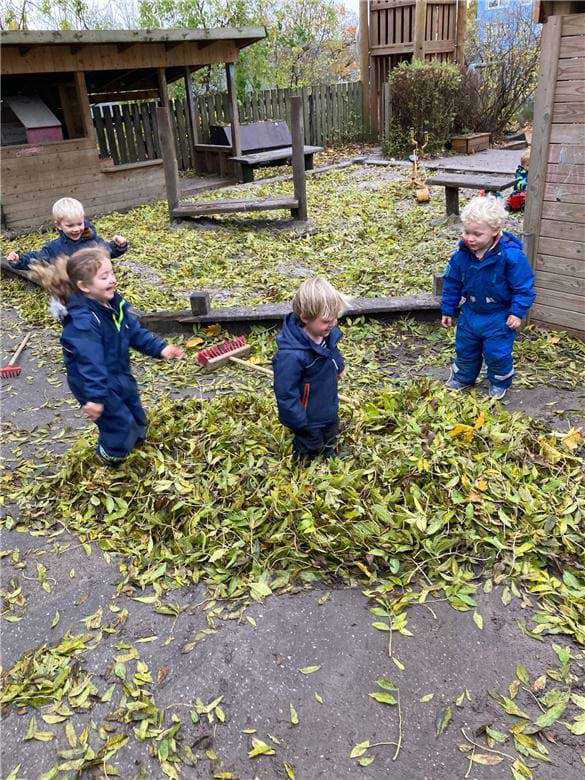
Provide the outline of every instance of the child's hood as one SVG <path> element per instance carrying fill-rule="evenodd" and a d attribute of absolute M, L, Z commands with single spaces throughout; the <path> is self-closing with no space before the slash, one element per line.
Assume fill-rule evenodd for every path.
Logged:
<path fill-rule="evenodd" d="M 522 241 L 519 237 L 508 231 L 503 231 L 502 235 L 494 248 L 489 250 L 481 262 L 483 263 L 487 260 L 495 260 L 502 251 L 507 254 L 509 252 L 523 252 L 523 246 Z M 459 249 L 467 254 L 471 259 L 475 259 L 475 256 L 464 241 L 460 240 L 459 245 Z"/>
<path fill-rule="evenodd" d="M 285 318 L 282 330 L 276 338 L 279 349 L 284 350 L 297 350 L 314 351 L 319 354 L 326 355 L 329 349 L 334 348 L 342 336 L 341 332 L 338 327 L 333 328 L 327 340 L 328 343 L 318 344 L 309 337 L 303 329 L 302 323 L 298 316 L 294 313 L 289 313 Z"/>
<path fill-rule="evenodd" d="M 100 322 L 100 315 L 110 315 L 121 312 L 126 304 L 125 300 L 120 294 L 116 292 L 112 300 L 110 305 L 106 306 L 84 294 L 80 293 L 74 293 L 69 299 L 66 306 L 68 316 L 76 327 L 85 329 L 89 327 L 92 320 L 95 322 Z"/>

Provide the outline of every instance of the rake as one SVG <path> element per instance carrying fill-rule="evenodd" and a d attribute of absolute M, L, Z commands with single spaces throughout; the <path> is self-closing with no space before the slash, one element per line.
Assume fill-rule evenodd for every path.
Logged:
<path fill-rule="evenodd" d="M 17 348 L 12 357 L 6 366 L 0 368 L 0 378 L 12 378 L 17 376 L 22 372 L 22 367 L 18 365 L 15 365 L 16 361 L 26 346 L 31 334 L 29 332 L 23 339 Z"/>
<path fill-rule="evenodd" d="M 252 348 L 247 342 L 245 336 L 239 336 L 233 339 L 224 341 L 216 345 L 204 349 L 198 352 L 196 356 L 197 361 L 203 368 L 207 372 L 216 370 L 229 362 L 231 362 L 262 374 L 269 376 L 273 379 L 273 371 L 268 368 L 254 364 L 243 359 L 251 353 Z M 351 398 L 340 394 L 339 398 L 345 402 L 351 403 Z"/>

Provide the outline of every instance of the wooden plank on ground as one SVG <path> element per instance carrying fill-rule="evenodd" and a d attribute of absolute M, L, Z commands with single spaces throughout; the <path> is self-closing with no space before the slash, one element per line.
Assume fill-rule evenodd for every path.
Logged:
<path fill-rule="evenodd" d="M 537 271 L 536 278 L 536 286 L 540 288 L 584 296 L 585 294 L 585 277 L 568 276 L 557 273 L 553 273 L 542 271 Z"/>
<path fill-rule="evenodd" d="M 585 243 L 548 237 L 541 237 L 538 245 L 540 254 L 542 254 L 581 260 L 585 259 Z"/>
<path fill-rule="evenodd" d="M 571 241 L 585 242 L 585 223 L 564 222 L 553 220 L 542 219 L 540 225 L 540 236 L 561 239 L 567 239 Z"/>
<path fill-rule="evenodd" d="M 288 197 L 277 197 L 275 198 L 262 198 L 243 200 L 223 200 L 181 204 L 173 209 L 173 216 L 177 218 L 204 216 L 214 214 L 248 212 L 298 208 L 298 202 L 296 198 Z"/>

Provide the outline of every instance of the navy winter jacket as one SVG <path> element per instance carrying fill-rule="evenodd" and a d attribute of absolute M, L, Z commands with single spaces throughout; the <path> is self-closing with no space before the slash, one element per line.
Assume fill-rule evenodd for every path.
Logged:
<path fill-rule="evenodd" d="M 278 350 L 273 360 L 274 376 L 274 386 L 280 421 L 295 432 L 310 427 L 324 427 L 332 423 L 337 419 L 339 402 L 338 391 L 338 375 L 343 371 L 345 363 L 337 345 L 342 336 L 341 331 L 336 326 L 322 344 L 317 344 L 304 332 L 301 320 L 293 312 L 286 317 L 282 330 L 277 338 Z"/>
<path fill-rule="evenodd" d="M 144 328 L 129 310 L 129 305 L 122 296 L 116 293 L 109 307 L 81 293 L 77 293 L 69 299 L 61 338 L 68 381 L 71 391 L 82 405 L 89 401 L 104 404 L 125 396 L 137 387 L 131 373 L 129 352 L 130 346 L 151 357 L 158 358 L 167 343 Z"/>
<path fill-rule="evenodd" d="M 480 315 L 501 310 L 521 318 L 525 316 L 535 300 L 534 275 L 523 249 L 521 240 L 510 232 L 504 232 L 496 245 L 479 260 L 463 241 L 460 242 L 458 251 L 453 255 L 445 272 L 442 299 L 442 314 L 448 316 L 456 316 L 462 296 L 466 299 L 464 304 Z"/>
<path fill-rule="evenodd" d="M 66 236 L 63 231 L 59 230 L 59 237 L 47 243 L 40 249 L 20 255 L 17 263 L 13 264 L 14 269 L 27 270 L 32 262 L 40 262 L 53 263 L 59 255 L 70 256 L 78 250 L 96 246 L 101 246 L 106 249 L 112 258 L 116 258 L 124 254 L 128 248 L 128 244 L 120 247 L 113 241 L 108 242 L 99 236 L 92 222 L 86 218 L 84 231 L 79 239 L 74 241 Z"/>

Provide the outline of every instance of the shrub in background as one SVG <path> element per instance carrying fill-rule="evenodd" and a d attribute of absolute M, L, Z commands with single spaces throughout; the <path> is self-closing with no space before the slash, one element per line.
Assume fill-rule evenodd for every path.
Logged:
<path fill-rule="evenodd" d="M 426 154 L 440 152 L 444 147 L 451 133 L 457 107 L 457 98 L 460 89 L 461 75 L 458 67 L 451 63 L 441 63 L 437 61 L 425 62 L 416 60 L 408 63 L 402 63 L 390 72 L 389 79 L 391 98 L 391 118 L 383 146 L 384 151 L 388 156 L 401 157 L 408 156 L 412 151 L 412 135 L 420 145 L 427 142 Z"/>

